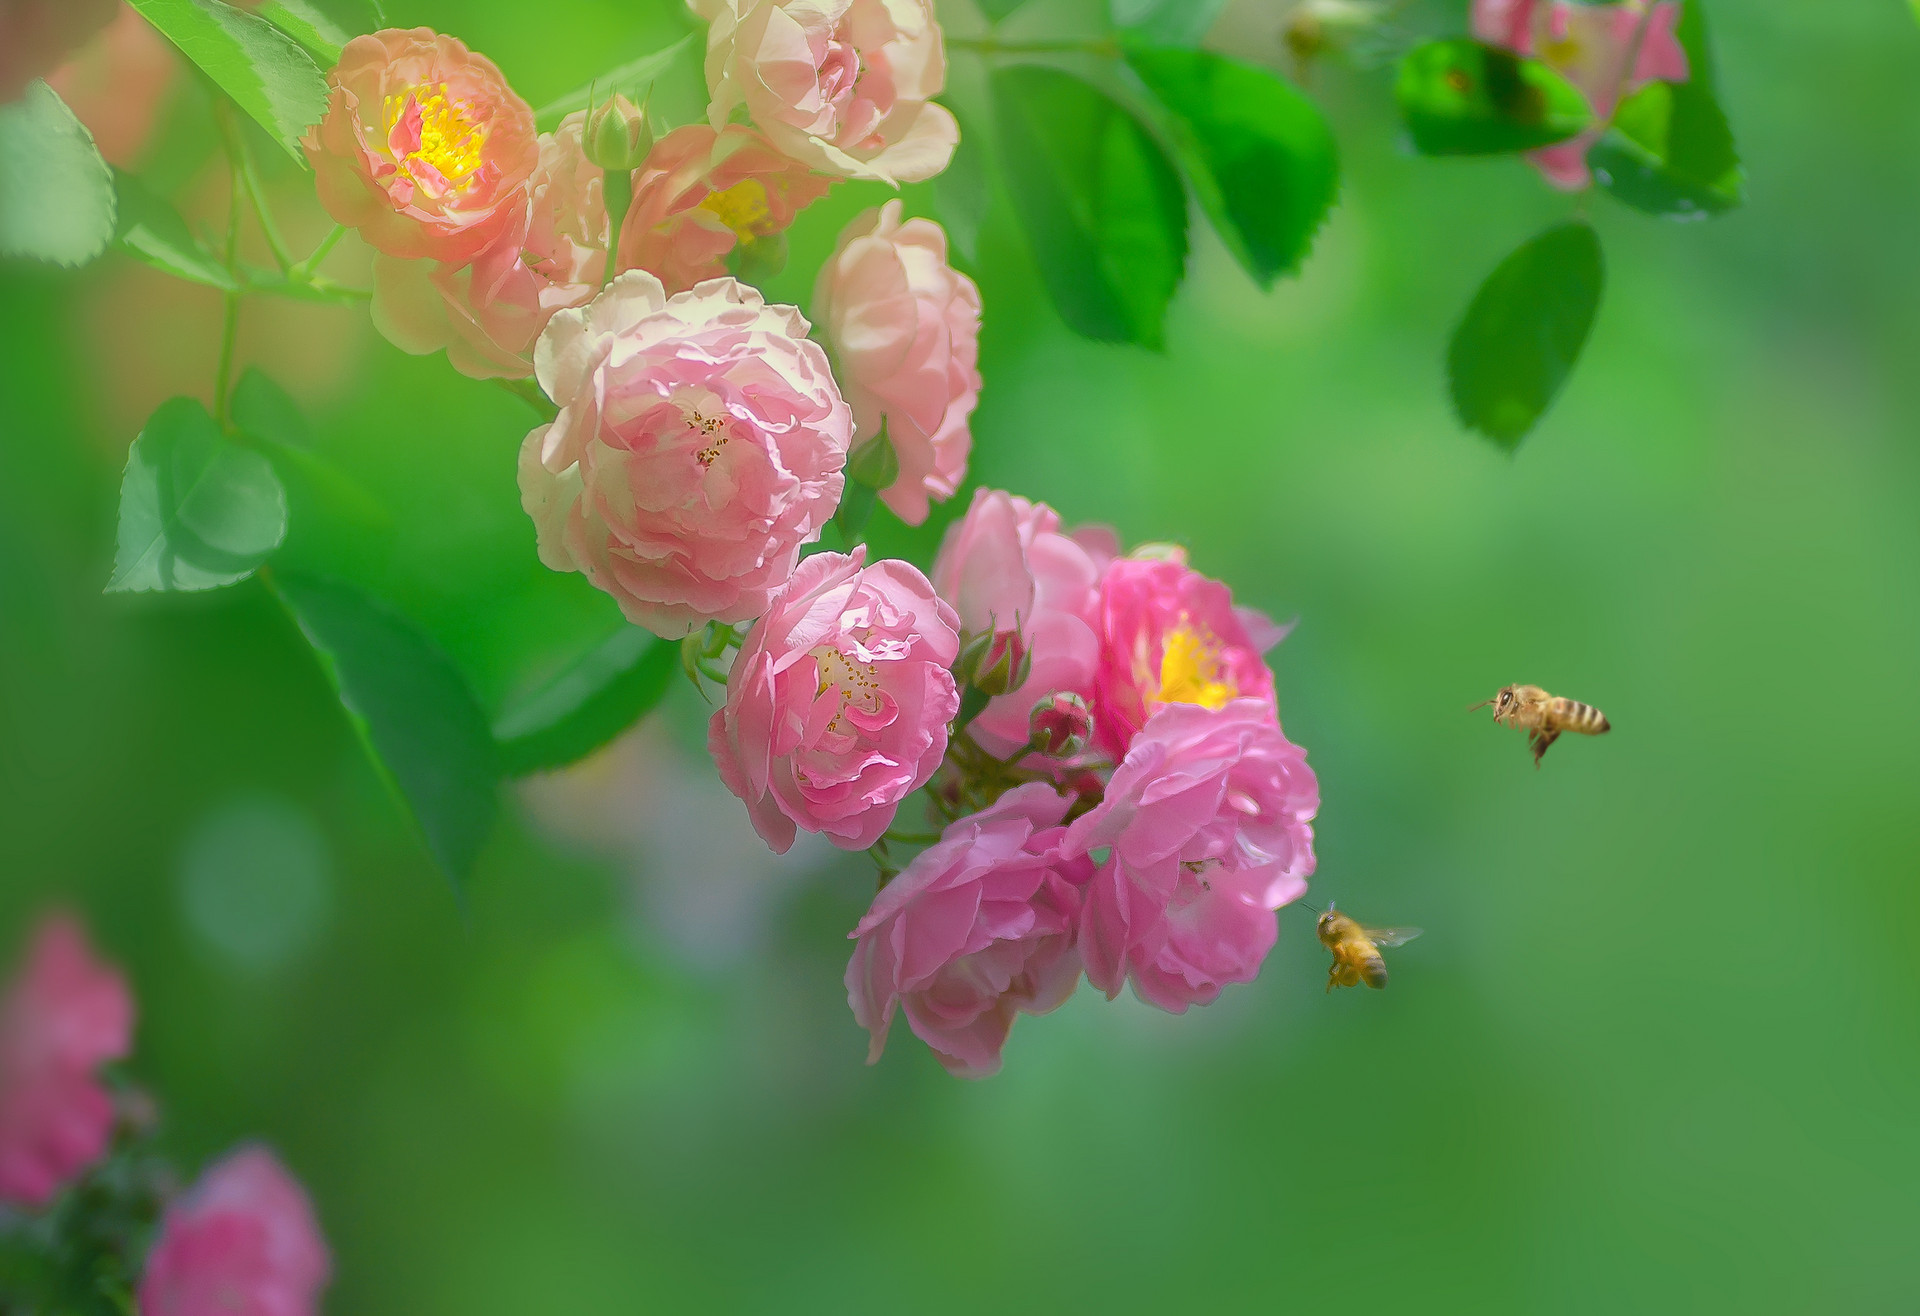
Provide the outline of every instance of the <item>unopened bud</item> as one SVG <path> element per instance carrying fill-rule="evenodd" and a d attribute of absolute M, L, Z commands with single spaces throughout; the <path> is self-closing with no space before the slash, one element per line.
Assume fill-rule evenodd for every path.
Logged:
<path fill-rule="evenodd" d="M 639 168 L 652 149 L 654 139 L 646 109 L 617 94 L 591 112 L 586 127 L 583 143 L 586 156 L 591 163 L 604 170 L 622 172 Z"/>
<path fill-rule="evenodd" d="M 877 491 L 889 488 L 899 477 L 899 460 L 891 441 L 883 431 L 850 453 L 846 469 L 847 476 L 860 484 Z"/>
<path fill-rule="evenodd" d="M 1031 746 L 1037 752 L 1054 757 L 1071 758 L 1082 752 L 1093 735 L 1093 715 L 1085 699 L 1076 693 L 1068 691 L 1051 693 L 1036 704 L 1030 714 Z"/>
<path fill-rule="evenodd" d="M 961 651 L 960 674 L 975 688 L 991 696 L 1005 694 L 1023 685 L 1031 673 L 1031 655 L 1024 637 L 1017 630 L 980 633 Z"/>

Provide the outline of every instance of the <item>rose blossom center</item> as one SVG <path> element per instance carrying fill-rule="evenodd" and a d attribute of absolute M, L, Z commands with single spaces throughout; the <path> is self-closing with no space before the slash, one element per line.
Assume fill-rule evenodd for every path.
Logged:
<path fill-rule="evenodd" d="M 822 98 L 830 104 L 835 104 L 852 95 L 861 71 L 859 52 L 852 39 L 850 20 L 843 20 L 828 43 L 824 56 L 819 64 L 818 85 Z"/>
<path fill-rule="evenodd" d="M 473 119 L 469 103 L 452 97 L 445 82 L 414 87 L 403 96 L 386 96 L 383 109 L 389 148 L 398 169 L 416 185 L 435 195 L 466 189 L 485 162 L 484 149 L 489 133 L 487 126 Z"/>
<path fill-rule="evenodd" d="M 810 651 L 816 663 L 819 681 L 817 697 L 828 697 L 830 692 L 841 704 L 828 725 L 828 731 L 840 732 L 844 730 L 843 720 L 852 709 L 873 717 L 882 711 L 882 695 L 877 667 L 872 663 L 857 661 L 835 646 L 821 644 Z"/>
<path fill-rule="evenodd" d="M 1237 685 L 1222 671 L 1220 642 L 1210 632 L 1195 628 L 1183 614 L 1182 621 L 1164 638 L 1158 688 L 1154 696 L 1160 703 L 1193 704 L 1216 711 L 1238 696 Z"/>
<path fill-rule="evenodd" d="M 772 211 L 766 187 L 758 179 L 746 179 L 722 191 L 711 193 L 699 203 L 699 208 L 715 215 L 744 244 L 766 235 L 771 229 Z"/>
<path fill-rule="evenodd" d="M 688 407 L 685 424 L 689 430 L 706 439 L 706 444 L 696 451 L 695 460 L 703 469 L 710 468 L 717 459 L 730 436 L 727 429 L 728 417 L 717 414 L 709 417 L 697 407 Z"/>

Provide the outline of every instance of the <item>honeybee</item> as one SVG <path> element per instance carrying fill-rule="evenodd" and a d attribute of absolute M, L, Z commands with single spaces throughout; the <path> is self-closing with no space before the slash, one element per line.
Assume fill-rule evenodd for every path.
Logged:
<path fill-rule="evenodd" d="M 1326 911 L 1320 915 L 1316 930 L 1319 939 L 1333 954 L 1326 990 L 1330 993 L 1336 986 L 1354 986 L 1363 983 L 1371 988 L 1384 988 L 1389 978 L 1380 949 L 1399 946 L 1420 935 L 1420 928 L 1369 928 L 1339 912 L 1330 901 Z"/>
<path fill-rule="evenodd" d="M 1610 722 L 1598 709 L 1579 701 L 1550 695 L 1545 689 L 1531 685 L 1507 685 L 1492 698 L 1472 707 L 1469 712 L 1493 704 L 1495 723 L 1528 730 L 1536 768 L 1549 747 L 1565 731 L 1587 735 L 1599 735 L 1610 731 Z"/>

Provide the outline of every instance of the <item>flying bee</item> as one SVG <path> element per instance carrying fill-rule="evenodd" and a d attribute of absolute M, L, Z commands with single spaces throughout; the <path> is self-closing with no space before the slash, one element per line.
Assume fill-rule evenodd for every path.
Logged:
<path fill-rule="evenodd" d="M 1548 747 L 1565 731 L 1587 735 L 1599 735 L 1610 731 L 1610 722 L 1598 709 L 1576 700 L 1551 695 L 1540 687 L 1529 685 L 1507 685 L 1492 698 L 1472 707 L 1469 712 L 1493 704 L 1495 723 L 1527 730 L 1537 768 Z"/>
<path fill-rule="evenodd" d="M 1390 979 L 1380 949 L 1399 946 L 1420 935 L 1420 928 L 1370 928 L 1339 912 L 1330 901 L 1326 911 L 1320 915 L 1316 929 L 1318 938 L 1333 954 L 1326 990 L 1365 983 L 1369 988 L 1382 989 Z"/>

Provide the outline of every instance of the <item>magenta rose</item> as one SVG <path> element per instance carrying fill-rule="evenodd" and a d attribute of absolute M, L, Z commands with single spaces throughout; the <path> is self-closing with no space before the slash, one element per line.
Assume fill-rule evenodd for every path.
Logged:
<path fill-rule="evenodd" d="M 1545 62 L 1583 91 L 1597 116 L 1610 116 L 1623 90 L 1627 95 L 1652 80 L 1686 82 L 1689 76 L 1687 57 L 1675 34 L 1680 6 L 1667 0 L 1655 4 L 1650 16 L 1642 0 L 1606 5 L 1573 3 L 1568 0 L 1473 0 L 1472 29 L 1477 39 Z M 1530 153 L 1528 158 L 1552 184 L 1566 190 L 1580 190 L 1591 182 L 1585 154 L 1601 134 L 1596 130 Z M 1645 29 L 1628 78 L 1626 65 L 1643 21 Z"/>
<path fill-rule="evenodd" d="M 827 174 L 895 183 L 923 181 L 944 170 L 958 142 L 958 127 L 951 113 L 931 100 L 944 89 L 946 68 L 943 43 L 932 0 L 690 0 L 691 7 L 710 24 L 705 70 L 711 97 L 709 120 L 717 130 L 742 106 L 780 151 Z"/>
<path fill-rule="evenodd" d="M 999 1071 L 1003 1047 L 1018 1013 L 1043 1014 L 1059 1006 L 1075 989 L 1081 966 L 1072 944 L 1083 887 L 1093 874 L 1090 859 L 1062 855 L 1063 819 L 1072 801 L 1042 783 L 1017 786 L 985 810 L 959 820 L 882 889 L 852 935 L 858 942 L 845 977 L 854 1018 L 871 1033 L 869 1064 L 880 1058 L 896 1007 L 949 1071 L 961 1077 L 982 1078 Z"/>
<path fill-rule="evenodd" d="M 761 134 L 743 125 L 730 124 L 717 131 L 704 123 L 679 127 L 658 141 L 633 176 L 633 199 L 619 236 L 619 268 L 643 268 L 658 277 L 671 293 L 728 273 L 727 259 L 738 249 L 778 238 L 791 224 L 798 211 L 825 194 L 831 182 L 778 152 Z"/>
<path fill-rule="evenodd" d="M 1265 701 L 1239 698 L 1217 709 L 1173 703 L 1152 716 L 1117 769 L 1100 804 L 1069 827 L 1069 854 L 1111 848 L 1088 889 L 1078 938 L 1088 980 L 1112 998 L 1130 977 L 1139 998 L 1173 1013 L 1214 1000 L 1226 983 L 1252 981 L 1277 936 L 1276 910 L 1303 894 L 1314 865 L 1311 822 L 1319 803 L 1317 782 L 1301 749 L 1287 740 Z"/>
<path fill-rule="evenodd" d="M 560 409 L 558 419 L 529 433 L 519 457 L 523 505 L 536 524 L 541 560 L 554 569 L 580 571 L 617 601 L 629 620 L 667 638 L 681 638 L 711 619 L 737 623 L 761 615 L 794 571 L 801 546 L 815 539 L 840 502 L 851 421 L 821 347 L 807 338 L 808 323 L 794 307 L 766 305 L 757 291 L 730 278 L 713 279 L 669 298 L 653 274 L 633 270 L 619 276 L 586 307 L 556 313 L 535 348 L 537 378 Z"/>
<path fill-rule="evenodd" d="M 456 267 L 470 261 L 521 217 L 525 186 L 541 158 L 533 114 L 493 63 L 454 38 L 419 28 L 384 30 L 350 40 L 328 78 L 331 90 L 325 117 L 302 139 L 322 204 L 337 222 L 355 228 L 375 249 L 395 257 L 432 259 Z"/>
<path fill-rule="evenodd" d="M 960 698 L 950 670 L 958 651 L 957 617 L 917 568 L 889 559 L 866 566 L 864 546 L 850 555 L 820 552 L 803 561 L 746 637 L 729 674 L 726 703 L 711 718 L 708 741 L 724 783 L 745 802 L 755 828 L 776 853 L 790 849 L 798 828 L 824 834 L 836 845 L 853 851 L 873 846 L 889 827 L 901 800 L 927 782 L 943 759 Z"/>
<path fill-rule="evenodd" d="M 836 354 L 855 423 L 855 445 L 879 433 L 883 424 L 899 459 L 900 475 L 879 497 L 904 521 L 915 526 L 926 520 L 930 503 L 951 497 L 964 479 L 971 445 L 969 423 L 982 384 L 977 362 L 982 300 L 974 281 L 948 265 L 946 235 L 938 225 L 921 217 L 902 222 L 902 202 L 894 200 L 853 220 L 818 276 L 813 310 Z"/>
<path fill-rule="evenodd" d="M 0 5 L 0 105 L 19 100 L 32 80 L 47 74 L 113 19 L 119 7 L 118 0 L 5 0 Z"/>
<path fill-rule="evenodd" d="M 142 1316 L 313 1316 L 330 1271 L 330 1257 L 305 1192 L 269 1151 L 253 1146 L 234 1152 L 205 1172 L 199 1181 L 166 1211 L 158 1237 L 148 1257 L 138 1294 Z"/>
<path fill-rule="evenodd" d="M 1094 695 L 1096 741 L 1117 759 L 1125 754 L 1132 738 L 1158 709 L 1173 704 L 1192 704 L 1215 710 L 1236 699 L 1256 699 L 1275 709 L 1273 677 L 1261 655 L 1285 634 L 1258 612 L 1234 607 L 1229 588 L 1188 568 L 1182 551 L 1169 549 L 1154 557 L 1133 556 L 1113 562 L 1102 578 L 1098 620 L 1102 652 Z"/>
<path fill-rule="evenodd" d="M 1066 691 L 1091 701 L 1100 658 L 1098 624 L 1102 559 L 1079 539 L 1062 532 L 1059 515 L 1051 508 L 998 490 L 978 489 L 965 517 L 948 528 L 933 566 L 932 578 L 939 594 L 956 608 L 964 636 L 1020 631 L 1033 660 L 1027 681 L 1012 691 L 993 699 L 969 725 L 969 735 L 996 757 L 1006 758 L 1029 741 L 1033 708 L 1045 696 Z"/>
<path fill-rule="evenodd" d="M 457 371 L 475 378 L 524 378 L 533 373 L 533 345 L 556 312 L 586 303 L 598 292 L 610 238 L 601 171 L 586 159 L 582 146 L 585 114 L 570 115 L 553 134 L 540 135 L 540 162 L 529 179 L 517 215 L 501 235 L 464 267 L 377 254 L 372 319 L 385 337 L 403 350 L 420 356 L 444 348 Z"/>
<path fill-rule="evenodd" d="M 123 1058 L 129 1053 L 135 1006 L 120 973 L 96 959 L 79 922 L 60 913 L 40 922 L 24 963 L 0 1007 L 0 1201 L 31 1208 L 41 1206 L 105 1154 L 115 1119 L 113 1100 L 96 1075 L 100 1065 Z"/>

